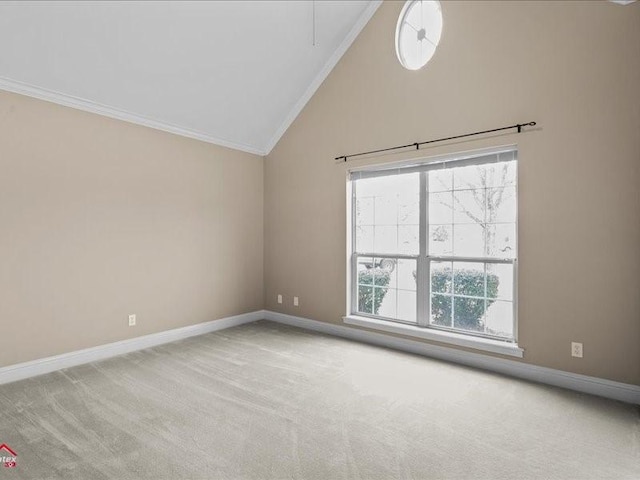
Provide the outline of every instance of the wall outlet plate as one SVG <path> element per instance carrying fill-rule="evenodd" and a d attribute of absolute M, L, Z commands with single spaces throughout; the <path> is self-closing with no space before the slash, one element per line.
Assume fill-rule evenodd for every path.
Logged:
<path fill-rule="evenodd" d="M 281 294 L 278 294 L 277 299 L 278 304 L 282 304 L 283 302 L 283 298 Z"/>
<path fill-rule="evenodd" d="M 293 305 L 295 306 L 299 306 L 299 299 L 296 295 L 293 299 Z"/>
<path fill-rule="evenodd" d="M 136 325 L 136 315 L 134 314 L 132 314 L 128 316 L 128 320 L 129 324 L 130 327 Z"/>
<path fill-rule="evenodd" d="M 571 345 L 571 353 L 572 357 L 583 358 L 583 345 L 582 343 L 572 342 Z"/>

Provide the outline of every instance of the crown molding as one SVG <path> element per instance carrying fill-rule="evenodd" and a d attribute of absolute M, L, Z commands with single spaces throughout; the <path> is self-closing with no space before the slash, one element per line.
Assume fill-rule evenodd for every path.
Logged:
<path fill-rule="evenodd" d="M 145 117 L 131 112 L 70 95 L 47 89 L 5 77 L 0 77 L 0 89 L 61 105 L 142 126 L 232 149 L 265 157 L 265 151 L 262 149 L 217 138 L 205 133 Z"/>
<path fill-rule="evenodd" d="M 303 109 L 314 94 L 355 40 L 382 4 L 384 0 L 372 0 L 344 39 L 306 90 L 287 115 L 282 123 L 265 147 L 265 155 L 269 154 Z"/>
<path fill-rule="evenodd" d="M 261 156 L 268 155 L 291 125 L 318 89 L 370 20 L 384 0 L 372 0 L 347 35 L 286 116 L 271 138 L 263 148 L 224 140 L 199 131 L 175 125 L 89 100 L 33 85 L 28 83 L 6 77 L 0 77 L 0 89 L 61 105 L 166 132 L 220 146 Z"/>

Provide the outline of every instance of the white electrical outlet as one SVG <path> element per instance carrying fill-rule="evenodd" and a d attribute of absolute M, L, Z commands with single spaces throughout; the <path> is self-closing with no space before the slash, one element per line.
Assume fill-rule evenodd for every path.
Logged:
<path fill-rule="evenodd" d="M 134 314 L 132 314 L 128 316 L 129 326 L 135 326 L 136 324 L 136 315 Z"/>
<path fill-rule="evenodd" d="M 297 296 L 294 296 L 293 299 L 293 305 L 295 306 L 299 306 L 299 300 Z"/>
<path fill-rule="evenodd" d="M 283 302 L 283 298 L 281 294 L 278 294 L 277 299 L 278 304 L 282 304 Z"/>
<path fill-rule="evenodd" d="M 583 345 L 582 343 L 572 342 L 571 345 L 571 353 L 572 357 L 583 358 Z"/>

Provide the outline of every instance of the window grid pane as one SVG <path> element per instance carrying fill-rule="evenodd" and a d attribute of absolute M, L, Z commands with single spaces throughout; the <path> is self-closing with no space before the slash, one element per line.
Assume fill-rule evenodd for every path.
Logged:
<path fill-rule="evenodd" d="M 471 257 L 504 258 L 516 258 L 516 219 L 517 205 L 515 180 L 516 170 L 515 161 L 480 165 L 472 165 L 440 171 L 434 170 L 429 172 L 428 190 L 429 202 L 429 254 Z"/>
<path fill-rule="evenodd" d="M 357 312 L 370 315 L 416 323 L 416 305 L 417 299 L 416 276 L 416 259 L 386 257 L 357 256 Z"/>
<path fill-rule="evenodd" d="M 430 260 L 431 277 L 430 284 L 431 317 L 430 325 L 500 337 L 513 338 L 513 303 L 512 298 L 514 270 L 514 263 L 502 263 L 498 264 L 480 261 L 468 262 Z"/>
<path fill-rule="evenodd" d="M 355 252 L 362 253 L 376 253 L 417 255 L 419 251 L 419 173 L 414 173 L 400 175 L 365 179 L 357 181 L 354 218 L 355 234 Z"/>

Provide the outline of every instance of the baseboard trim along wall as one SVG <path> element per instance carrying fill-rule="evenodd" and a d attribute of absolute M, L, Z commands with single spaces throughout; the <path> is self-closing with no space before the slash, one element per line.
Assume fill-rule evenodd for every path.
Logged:
<path fill-rule="evenodd" d="M 265 311 L 264 319 L 276 322 L 362 342 L 443 360 L 527 380 L 634 404 L 640 404 L 640 386 L 629 384 L 538 366 L 501 358 L 395 337 L 366 330 L 348 327 L 270 311 Z"/>
<path fill-rule="evenodd" d="M 0 368 L 0 385 L 79 365 L 109 358 L 131 352 L 264 319 L 275 322 L 366 343 L 438 359 L 498 373 L 527 380 L 612 399 L 640 405 L 640 386 L 634 385 L 527 364 L 511 360 L 391 336 L 366 330 L 353 328 L 270 311 L 261 310 L 143 336 Z"/>
<path fill-rule="evenodd" d="M 44 358 L 0 368 L 0 385 L 87 363 L 105 359 L 127 353 L 144 349 L 163 344 L 256 321 L 264 318 L 264 310 L 252 312 L 206 322 L 107 344 Z"/>

